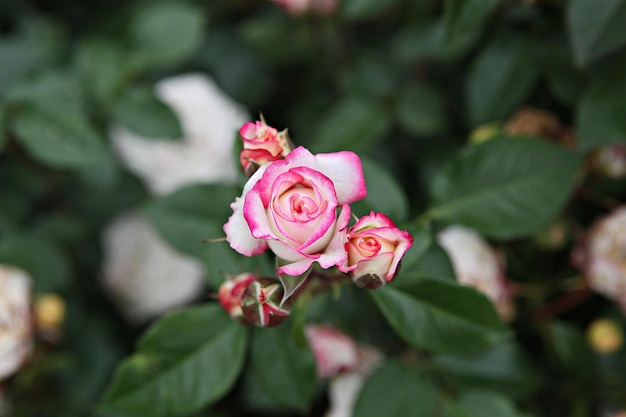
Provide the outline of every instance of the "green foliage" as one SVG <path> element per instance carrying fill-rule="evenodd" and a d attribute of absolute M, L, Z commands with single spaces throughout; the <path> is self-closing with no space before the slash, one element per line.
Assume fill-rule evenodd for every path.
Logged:
<path fill-rule="evenodd" d="M 103 398 L 99 410 L 101 414 L 133 417 L 187 415 L 220 398 L 232 387 L 240 371 L 244 361 L 247 336 L 247 330 L 233 322 L 216 304 L 187 309 L 169 316 L 154 324 L 139 341 L 136 353 L 121 364 Z"/>
<path fill-rule="evenodd" d="M 437 408 L 437 393 L 434 385 L 424 374 L 414 367 L 406 367 L 399 363 L 391 362 L 383 365 L 367 381 L 360 394 L 354 407 L 353 416 L 364 417 L 383 416 L 396 417 L 417 417 L 434 415 Z M 419 392 L 419 398 L 415 396 Z M 383 397 L 386 401 L 380 401 Z"/>
<path fill-rule="evenodd" d="M 571 193 L 581 161 L 579 156 L 543 141 L 530 138 L 505 137 L 491 140 L 481 145 L 468 147 L 453 159 L 435 180 L 433 187 L 434 204 L 429 213 L 434 218 L 465 225 L 492 237 L 503 238 L 526 236 L 538 230 L 552 220 L 562 207 Z M 553 164 L 556 159 L 560 164 Z"/>
<path fill-rule="evenodd" d="M 398 276 L 398 286 L 389 286 L 372 293 L 372 297 L 390 324 L 401 337 L 413 346 L 429 350 L 441 352 L 474 350 L 495 344 L 508 336 L 506 328 L 500 321 L 490 302 L 480 293 L 473 289 L 438 280 L 422 280 L 402 285 L 402 276 Z"/>

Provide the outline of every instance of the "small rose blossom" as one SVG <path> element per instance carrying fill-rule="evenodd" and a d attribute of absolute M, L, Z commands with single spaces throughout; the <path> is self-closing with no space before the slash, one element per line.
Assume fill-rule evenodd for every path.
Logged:
<path fill-rule="evenodd" d="M 17 371 L 31 352 L 33 335 L 32 328 L 31 295 L 31 280 L 28 274 L 20 269 L 5 265 L 0 265 L 0 380 L 4 379 Z"/>
<path fill-rule="evenodd" d="M 200 295 L 204 288 L 204 272 L 202 266 L 197 260 L 180 253 L 166 243 L 146 219 L 136 214 L 127 214 L 114 220 L 105 230 L 104 239 L 103 284 L 110 294 L 114 302 L 132 323 L 141 323 L 187 304 Z"/>
<path fill-rule="evenodd" d="M 503 320 L 511 320 L 514 313 L 513 305 L 505 275 L 503 262 L 501 256 L 477 233 L 472 230 L 459 226 L 450 226 L 439 233 L 436 240 L 446 251 L 450 257 L 455 273 L 459 283 L 476 288 L 490 299 Z"/>
<path fill-rule="evenodd" d="M 252 256 L 265 252 L 269 248 L 286 263 L 278 268 L 277 275 L 297 276 L 303 274 L 315 261 L 325 268 L 341 265 L 347 257 L 344 247 L 345 236 L 350 214 L 349 204 L 365 197 L 366 191 L 361 161 L 357 155 L 348 151 L 314 155 L 301 146 L 287 155 L 285 159 L 263 165 L 246 183 L 241 197 L 231 204 L 233 213 L 224 227 L 227 239 L 231 247 L 243 255 Z"/>
<path fill-rule="evenodd" d="M 241 308 L 242 296 L 247 287 L 259 277 L 255 274 L 249 273 L 244 273 L 236 276 L 230 277 L 225 280 L 220 287 L 218 293 L 218 298 L 220 303 L 224 309 L 232 318 L 239 319 L 244 316 Z"/>
<path fill-rule="evenodd" d="M 254 123 L 250 122 L 246 122 L 241 128 L 239 133 L 243 140 L 243 149 L 240 155 L 240 162 L 245 173 L 251 175 L 257 168 L 265 163 L 282 159 L 291 151 L 286 131 L 279 132 L 274 128 L 267 125 L 263 119 Z"/>
<path fill-rule="evenodd" d="M 399 263 L 406 252 L 412 245 L 413 239 L 409 233 L 398 228 L 389 218 L 382 214 L 372 212 L 368 215 L 361 217 L 357 222 L 348 232 L 348 241 L 345 245 L 348 256 L 343 265 L 338 268 L 343 272 L 350 272 L 355 282 L 366 288 L 377 288 L 392 280 L 396 274 Z"/>
<path fill-rule="evenodd" d="M 179 119 L 184 137 L 174 141 L 160 138 L 145 138 L 120 126 L 114 126 L 111 130 L 111 138 L 117 154 L 127 168 L 143 180 L 153 195 L 166 195 L 184 186 L 192 184 L 221 182 L 234 183 L 237 178 L 237 168 L 231 157 L 237 130 L 248 118 L 247 113 L 243 107 L 224 94 L 212 79 L 202 74 L 187 74 L 159 80 L 154 86 L 155 94 L 172 109 Z"/>
<path fill-rule="evenodd" d="M 598 221 L 592 226 L 585 240 L 575 251 L 575 262 L 581 266 L 586 280 L 591 289 L 617 302 L 626 314 L 626 206 L 622 206 Z"/>
<path fill-rule="evenodd" d="M 353 369 L 357 367 L 359 362 L 359 352 L 356 344 L 349 336 L 333 327 L 328 325 L 307 325 L 305 328 L 305 335 L 315 357 L 317 366 L 317 373 L 320 378 L 330 378 L 335 376 L 344 371 Z"/>

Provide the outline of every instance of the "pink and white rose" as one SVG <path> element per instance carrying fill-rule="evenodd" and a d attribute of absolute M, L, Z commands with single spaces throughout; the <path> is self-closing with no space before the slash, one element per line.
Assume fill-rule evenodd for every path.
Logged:
<path fill-rule="evenodd" d="M 514 313 L 514 309 L 508 284 L 505 275 L 504 264 L 500 255 L 479 234 L 472 230 L 464 227 L 455 225 L 446 228 L 438 234 L 437 241 L 446 251 L 450 257 L 458 282 L 462 284 L 476 288 L 490 299 L 503 320 L 511 320 Z"/>
<path fill-rule="evenodd" d="M 347 151 L 313 155 L 306 148 L 298 147 L 283 159 L 264 165 L 247 181 L 243 193 L 231 206 L 233 213 L 224 227 L 227 239 L 231 247 L 243 255 L 251 256 L 263 253 L 269 248 L 286 263 L 278 268 L 277 275 L 297 276 L 303 274 L 315 261 L 325 268 L 342 265 L 347 257 L 344 246 L 350 214 L 349 204 L 365 197 L 367 192 L 360 159 L 356 154 Z"/>
<path fill-rule="evenodd" d="M 586 280 L 591 289 L 617 302 L 626 313 L 626 206 L 622 206 L 610 214 L 602 218 L 593 225 L 584 241 L 574 254 L 575 260 L 582 268 Z"/>
<path fill-rule="evenodd" d="M 218 293 L 218 300 L 226 312 L 233 318 L 238 319 L 243 317 L 243 312 L 241 306 L 242 296 L 247 287 L 259 277 L 255 274 L 249 273 L 244 273 L 227 278 L 220 287 Z"/>
<path fill-rule="evenodd" d="M 392 220 L 382 214 L 372 212 L 368 215 L 361 217 L 348 233 L 348 241 L 345 245 L 348 256 L 343 265 L 338 268 L 343 272 L 350 272 L 355 282 L 365 284 L 368 288 L 372 287 L 377 288 L 392 280 L 397 272 L 398 266 L 403 256 L 412 245 L 413 239 L 409 233 L 396 227 Z M 363 278 L 364 277 L 371 277 L 371 279 Z"/>
<path fill-rule="evenodd" d="M 253 122 L 247 122 L 240 128 L 239 133 L 243 140 L 243 149 L 240 155 L 240 162 L 244 171 L 247 173 L 254 171 L 251 168 L 260 166 L 265 163 L 282 159 L 289 153 L 291 149 L 286 131 L 279 132 L 274 128 L 266 124 L 265 119 L 260 121 Z"/>
<path fill-rule="evenodd" d="M 17 371 L 31 352 L 33 335 L 31 305 L 31 280 L 28 274 L 22 270 L 11 266 L 0 265 L 0 381 Z"/>

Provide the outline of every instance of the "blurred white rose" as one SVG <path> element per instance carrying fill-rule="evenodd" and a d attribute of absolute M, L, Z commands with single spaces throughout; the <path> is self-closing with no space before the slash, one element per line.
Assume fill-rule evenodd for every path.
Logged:
<path fill-rule="evenodd" d="M 165 195 L 183 186 L 197 183 L 234 182 L 237 177 L 237 166 L 233 158 L 233 145 L 239 129 L 249 118 L 243 107 L 224 94 L 212 79 L 200 74 L 189 74 L 163 79 L 155 84 L 155 94 L 164 102 L 169 105 L 178 117 L 181 125 L 184 137 L 179 141 L 152 139 L 142 137 L 120 126 L 114 127 L 111 132 L 113 144 L 119 156 L 128 169 L 142 178 L 153 195 Z"/>
<path fill-rule="evenodd" d="M 33 334 L 32 327 L 31 298 L 30 294 L 31 288 L 31 280 L 27 273 L 20 269 L 0 264 L 0 381 L 14 373 L 22 364 L 31 351 Z"/>
<path fill-rule="evenodd" d="M 366 380 L 383 361 L 383 356 L 381 352 L 373 348 L 363 346 L 359 346 L 359 360 L 357 366 L 348 372 L 342 373 L 331 380 L 328 394 L 330 407 L 325 416 L 326 417 L 353 417 L 353 409 L 363 386 Z"/>
<path fill-rule="evenodd" d="M 494 304 L 498 312 L 503 320 L 510 320 L 514 314 L 513 307 L 505 275 L 503 261 L 497 252 L 475 231 L 457 225 L 446 228 L 438 234 L 437 241 L 446 251 L 450 258 L 459 283 L 476 288 L 488 297 Z"/>
<path fill-rule="evenodd" d="M 602 218 L 592 226 L 582 248 L 578 249 L 575 255 L 592 290 L 601 294 L 617 302 L 626 313 L 626 207 L 621 207 L 610 214 Z"/>
<path fill-rule="evenodd" d="M 116 219 L 105 229 L 104 240 L 103 284 L 121 310 L 131 322 L 140 323 L 188 303 L 202 293 L 204 286 L 203 266 L 196 260 L 178 252 L 167 244 L 147 220 L 137 214 L 129 214 Z"/>

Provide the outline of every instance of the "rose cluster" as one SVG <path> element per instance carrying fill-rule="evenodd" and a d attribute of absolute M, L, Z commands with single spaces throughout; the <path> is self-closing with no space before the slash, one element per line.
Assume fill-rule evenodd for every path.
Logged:
<path fill-rule="evenodd" d="M 409 233 L 396 227 L 392 220 L 380 213 L 371 213 L 359 219 L 350 227 L 351 211 L 349 204 L 365 198 L 367 191 L 361 161 L 355 153 L 347 151 L 314 155 L 304 147 L 293 148 L 286 131 L 279 132 L 262 120 L 255 123 L 245 123 L 239 131 L 244 144 L 240 157 L 242 168 L 250 177 L 244 187 L 242 195 L 231 204 L 233 213 L 224 227 L 226 238 L 232 248 L 246 256 L 259 255 L 269 249 L 279 258 L 276 275 L 284 279 L 299 279 L 307 274 L 316 263 L 323 269 L 336 267 L 339 271 L 350 274 L 356 284 L 366 288 L 378 288 L 394 278 L 403 255 L 412 246 L 412 238 Z"/>

